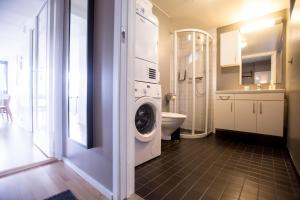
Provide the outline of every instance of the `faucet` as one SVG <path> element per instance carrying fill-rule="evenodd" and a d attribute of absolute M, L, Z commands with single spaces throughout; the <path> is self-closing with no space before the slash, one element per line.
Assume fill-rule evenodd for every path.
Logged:
<path fill-rule="evenodd" d="M 171 101 L 171 100 L 176 98 L 176 95 L 170 92 L 166 94 L 165 97 L 167 104 Z"/>
<path fill-rule="evenodd" d="M 261 90 L 261 84 L 257 84 L 256 87 L 257 90 Z"/>

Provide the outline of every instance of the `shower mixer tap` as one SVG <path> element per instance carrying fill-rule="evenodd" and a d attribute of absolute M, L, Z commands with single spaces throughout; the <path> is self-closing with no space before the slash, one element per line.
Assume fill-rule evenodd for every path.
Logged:
<path fill-rule="evenodd" d="M 176 95 L 172 93 L 167 93 L 165 96 L 165 97 L 167 104 L 172 100 L 176 99 Z"/>

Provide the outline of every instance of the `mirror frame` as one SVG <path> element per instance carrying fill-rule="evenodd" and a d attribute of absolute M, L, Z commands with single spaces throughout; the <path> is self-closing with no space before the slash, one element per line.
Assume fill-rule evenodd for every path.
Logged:
<path fill-rule="evenodd" d="M 88 149 L 93 148 L 94 144 L 93 137 L 93 85 L 93 50 L 94 46 L 93 46 L 94 24 L 94 0 L 87 0 L 87 62 L 86 60 L 87 66 L 87 105 L 86 121 L 87 119 L 86 125 L 87 127 L 86 132 L 87 136 L 86 145 L 84 145 L 74 140 L 70 137 L 69 128 L 67 133 L 68 139 L 72 140 L 73 141 L 82 146 L 86 147 Z M 68 128 L 70 124 L 69 117 L 69 97 L 68 93 L 69 87 L 68 75 L 70 64 L 70 49 L 71 19 L 71 8 L 72 0 L 69 0 L 68 27 L 68 60 L 67 81 L 66 79 L 67 87 L 67 116 Z"/>

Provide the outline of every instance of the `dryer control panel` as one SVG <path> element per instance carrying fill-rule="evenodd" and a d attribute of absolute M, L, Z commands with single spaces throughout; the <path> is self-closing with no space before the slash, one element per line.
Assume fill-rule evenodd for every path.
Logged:
<path fill-rule="evenodd" d="M 137 98 L 142 97 L 146 97 L 161 98 L 161 85 L 159 84 L 154 84 L 150 83 L 142 82 L 135 81 L 135 97 Z"/>

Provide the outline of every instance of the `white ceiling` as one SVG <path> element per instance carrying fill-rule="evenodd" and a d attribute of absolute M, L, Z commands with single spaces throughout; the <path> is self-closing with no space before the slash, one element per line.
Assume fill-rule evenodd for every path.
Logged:
<path fill-rule="evenodd" d="M 45 0 L 0 0 L 0 26 L 1 24 L 0 33 L 0 54 L 1 52 L 0 58 L 5 53 L 9 53 L 7 49 L 15 50 L 19 49 L 23 39 L 24 26 L 28 20 L 33 18 L 38 12 L 42 5 Z"/>
<path fill-rule="evenodd" d="M 11 25 L 15 25 L 18 26 L 26 21 L 27 19 L 36 15 L 41 7 L 44 1 L 45 0 L 1 0 L 0 3 L 0 23 L 7 23 Z"/>
<path fill-rule="evenodd" d="M 200 28 L 208 30 L 209 29 L 223 26 L 260 16 L 280 10 L 284 9 L 289 7 L 289 0 L 152 0 L 153 3 L 157 5 L 169 15 L 176 29 L 177 28 Z"/>

